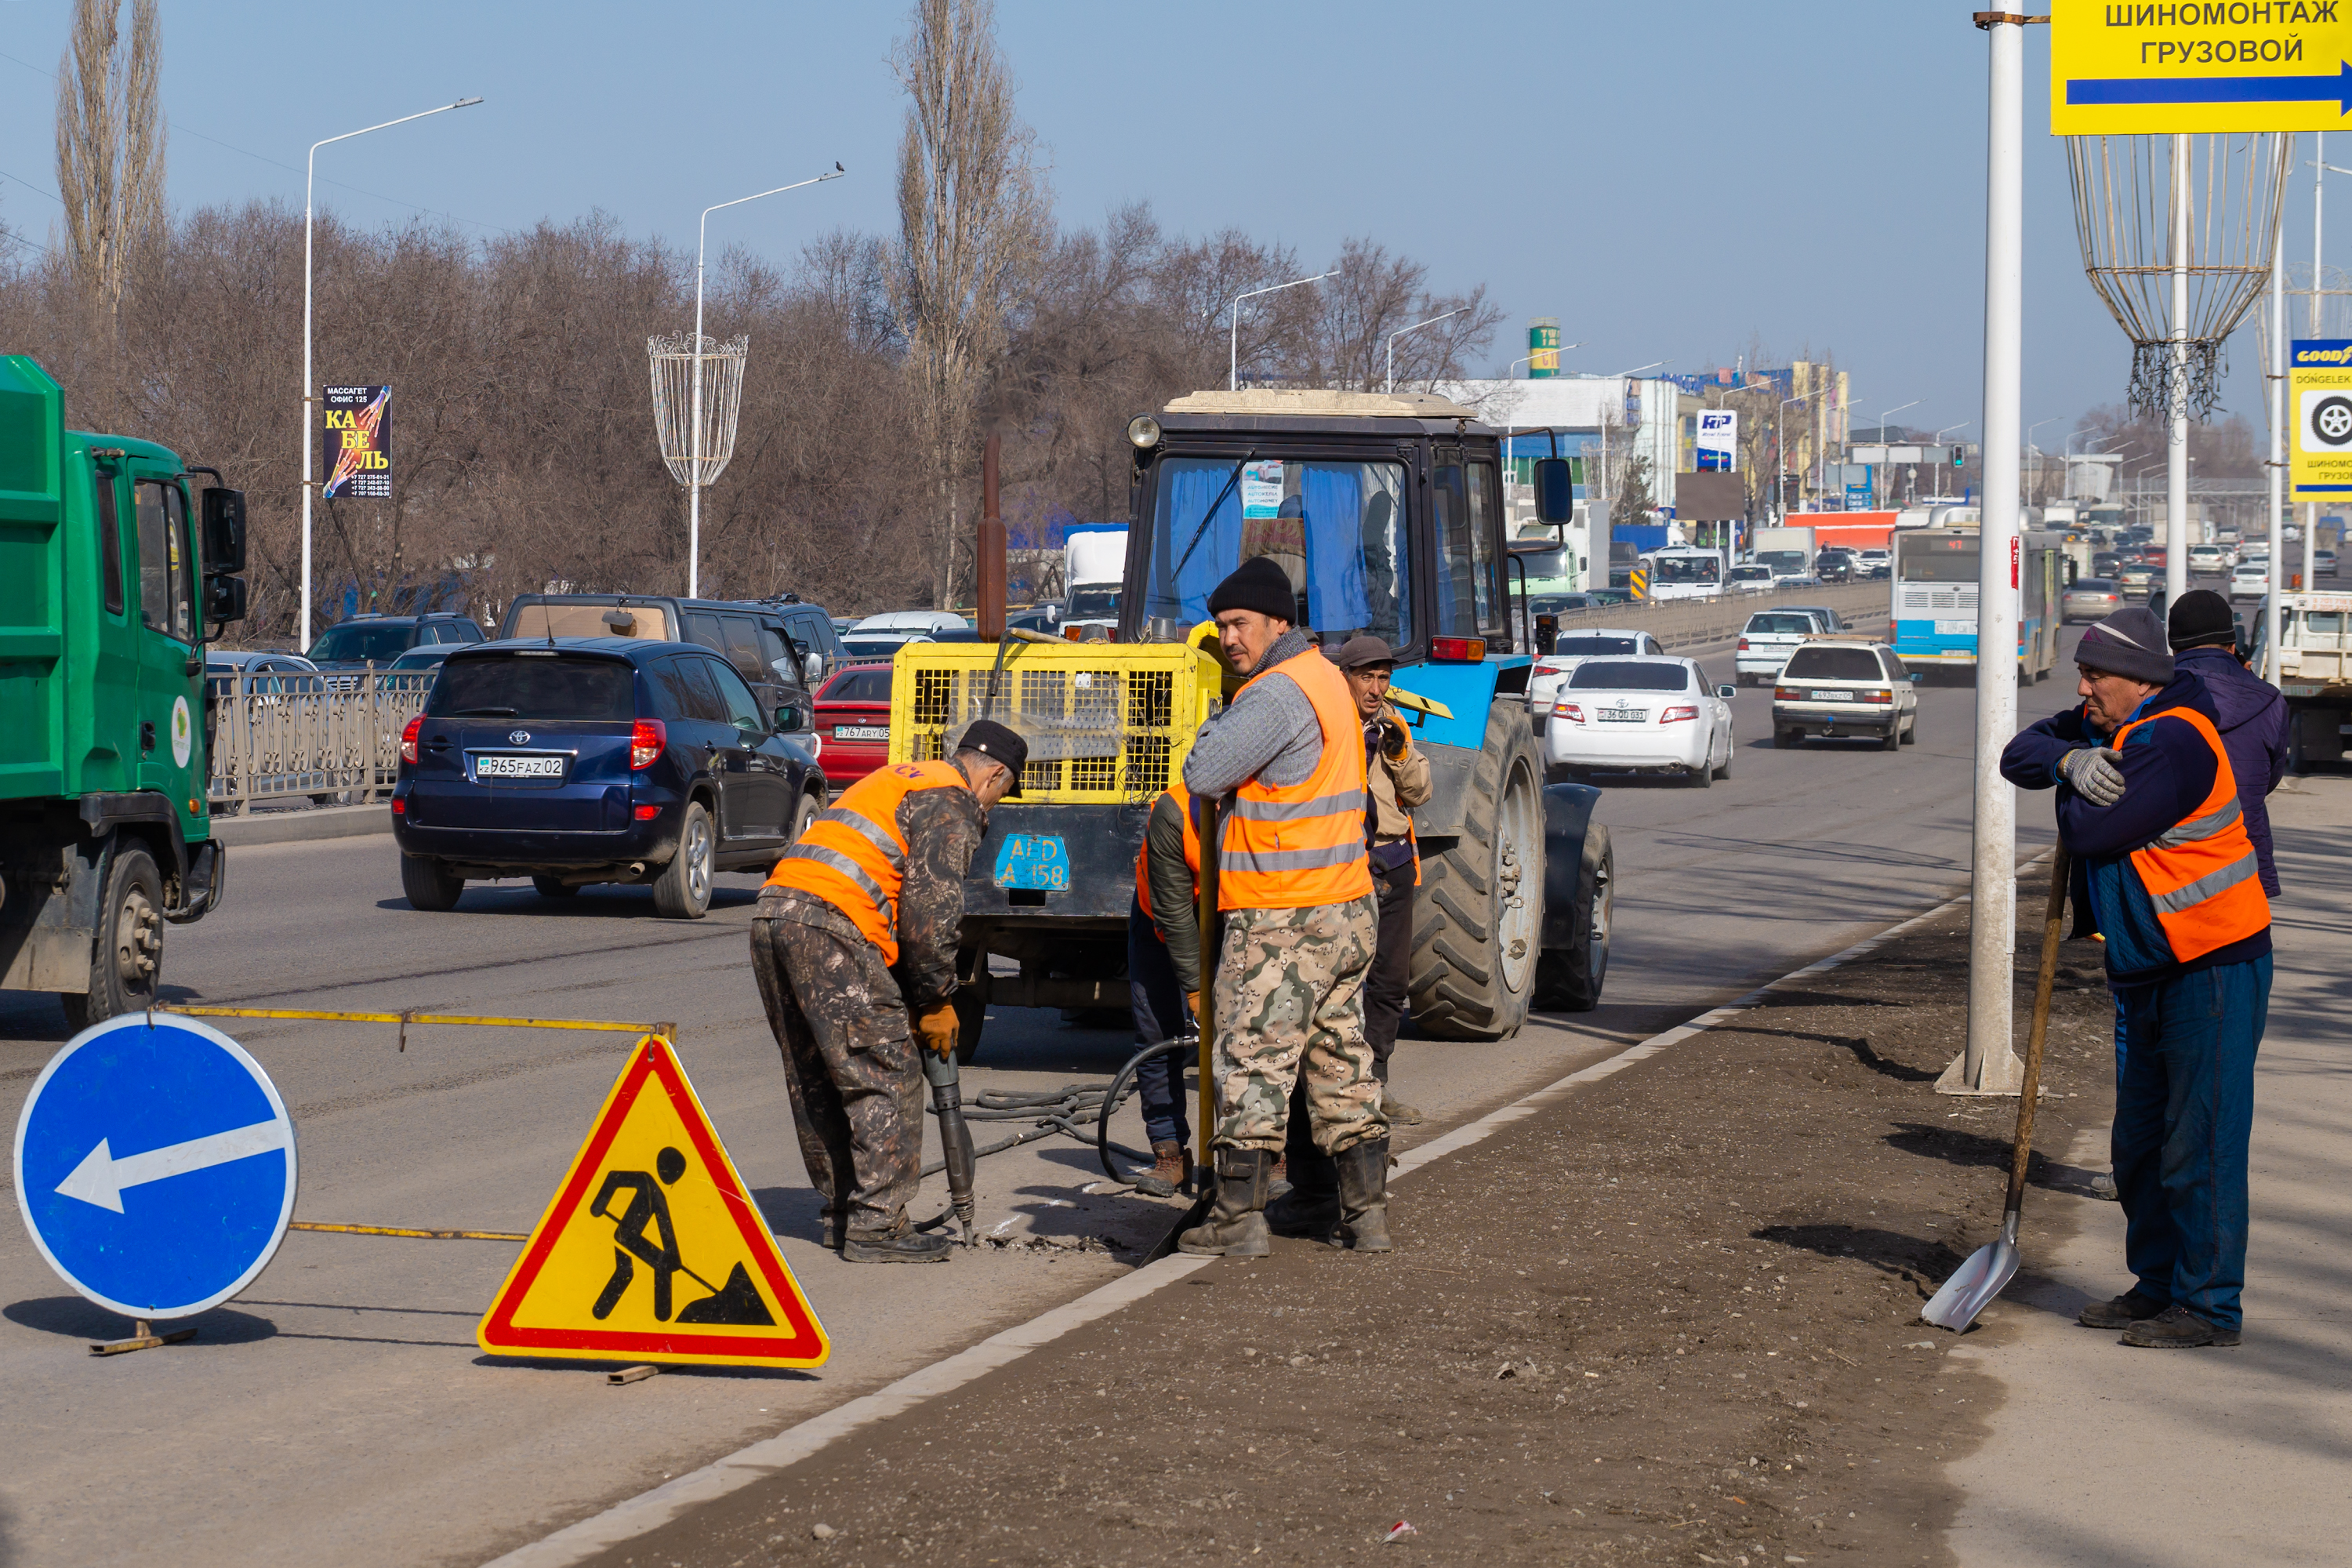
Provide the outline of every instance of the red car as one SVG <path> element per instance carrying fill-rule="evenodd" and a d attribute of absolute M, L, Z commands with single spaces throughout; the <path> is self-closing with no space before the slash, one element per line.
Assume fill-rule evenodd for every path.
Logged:
<path fill-rule="evenodd" d="M 892 668 L 886 663 L 845 668 L 819 690 L 814 700 L 815 731 L 823 738 L 822 763 L 828 784 L 835 796 L 888 761 Z"/>

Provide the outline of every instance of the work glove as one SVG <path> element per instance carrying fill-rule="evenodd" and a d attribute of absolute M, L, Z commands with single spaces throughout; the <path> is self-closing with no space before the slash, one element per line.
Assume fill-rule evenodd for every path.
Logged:
<path fill-rule="evenodd" d="M 2058 772 L 2079 795 L 2095 806 L 2111 806 L 2122 798 L 2126 789 L 2126 779 L 2119 766 L 2120 753 L 2106 747 L 2084 747 L 2068 752 L 2058 763 Z"/>
<path fill-rule="evenodd" d="M 958 1041 L 958 1017 L 952 1002 L 940 1002 L 916 1016 L 914 1021 L 915 1033 L 924 1048 L 942 1061 L 952 1059 Z"/>
<path fill-rule="evenodd" d="M 1382 756 L 1391 762 L 1401 760 L 1406 753 L 1409 744 L 1409 735 L 1404 727 L 1397 721 L 1384 718 L 1381 721 L 1381 737 L 1379 749 Z"/>
<path fill-rule="evenodd" d="M 1191 1016 L 1197 1021 L 1201 1014 L 1201 994 L 1198 990 L 1186 993 L 1186 1003 Z"/>

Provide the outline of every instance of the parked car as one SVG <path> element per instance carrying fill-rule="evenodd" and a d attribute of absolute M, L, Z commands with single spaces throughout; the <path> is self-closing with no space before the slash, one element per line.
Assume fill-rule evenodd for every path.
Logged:
<path fill-rule="evenodd" d="M 1858 639 L 1848 641 L 1813 641 L 1793 652 L 1776 681 L 1772 715 L 1776 748 L 1794 750 L 1805 738 L 1875 737 L 1887 752 L 1915 741 L 1918 697 L 1910 675 L 1889 647 Z"/>
<path fill-rule="evenodd" d="M 2232 571 L 2229 589 L 2229 596 L 2233 599 L 2248 598 L 2260 599 L 2269 593 L 2270 566 L 2267 560 L 2243 562 Z"/>
<path fill-rule="evenodd" d="M 1891 578 L 1891 555 L 1888 550 L 1876 548 L 1865 548 L 1859 552 L 1858 566 L 1863 575 L 1874 580 L 1885 580 Z"/>
<path fill-rule="evenodd" d="M 358 686 L 358 674 L 371 666 L 382 670 L 411 648 L 423 646 L 479 644 L 486 639 L 482 627 L 468 616 L 452 614 L 391 616 L 362 614 L 331 626 L 320 635 L 304 655 L 314 668 L 328 674 L 327 685 L 335 690 Z"/>
<path fill-rule="evenodd" d="M 810 725 L 810 710 L 788 705 L 764 711 L 734 665 L 698 645 L 638 637 L 562 637 L 492 642 L 452 652 L 420 713 L 404 730 L 392 810 L 404 890 L 414 909 L 444 911 L 456 907 L 467 881 L 527 876 L 542 897 L 562 900 L 594 883 L 650 883 L 656 910 L 670 918 L 700 919 L 709 905 L 715 871 L 767 871 L 824 805 L 828 782 L 796 737 Z"/>
<path fill-rule="evenodd" d="M 1729 774 L 1735 747 L 1728 686 L 1712 688 L 1696 662 L 1687 658 L 1612 657 L 1585 658 L 1557 690 L 1543 740 L 1548 766 L 1572 776 L 1594 770 L 1678 773 L 1701 788 Z"/>
<path fill-rule="evenodd" d="M 1769 684 L 1791 653 L 1808 637 L 1834 628 L 1824 625 L 1820 611 L 1790 608 L 1759 612 L 1750 616 L 1740 634 L 1735 652 L 1736 685 Z"/>
<path fill-rule="evenodd" d="M 1733 593 L 1769 593 L 1775 584 L 1775 574 L 1769 565 L 1744 564 L 1731 567 L 1725 580 L 1727 591 Z"/>
<path fill-rule="evenodd" d="M 2061 624 L 2100 620 L 2126 606 L 2122 586 L 2114 580 L 2096 577 L 2084 577 L 2068 585 L 2061 595 Z"/>
<path fill-rule="evenodd" d="M 848 667 L 832 678 L 815 697 L 815 728 L 824 742 L 824 756 L 828 784 L 835 791 L 845 789 L 887 763 L 893 670 L 888 664 Z"/>
<path fill-rule="evenodd" d="M 1528 703 L 1531 719 L 1538 734 L 1545 729 L 1555 690 L 1577 666 L 1589 658 L 1613 656 L 1664 656 L 1664 646 L 1651 633 L 1635 629 L 1601 627 L 1578 630 L 1557 637 L 1550 652 L 1536 659 L 1529 675 Z"/>
<path fill-rule="evenodd" d="M 777 607 L 758 604 L 615 594 L 520 595 L 510 603 L 499 630 L 502 638 L 518 639 L 576 637 L 691 642 L 723 656 L 751 688 L 761 712 L 794 706 L 805 716 L 811 710 L 810 689 L 824 674 L 824 655 L 795 638 Z"/>

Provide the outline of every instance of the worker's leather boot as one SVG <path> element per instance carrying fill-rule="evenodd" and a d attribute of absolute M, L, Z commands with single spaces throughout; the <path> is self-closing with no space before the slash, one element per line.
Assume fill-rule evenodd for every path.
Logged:
<path fill-rule="evenodd" d="M 1179 1239 L 1179 1249 L 1188 1254 L 1255 1258 L 1271 1255 L 1270 1236 L 1265 1213 L 1270 1154 L 1255 1149 L 1222 1149 L 1216 1152 L 1217 1192 L 1207 1222 L 1184 1232 Z"/>
<path fill-rule="evenodd" d="M 1393 1250 L 1387 1226 L 1385 1183 L 1391 1145 L 1385 1137 L 1359 1142 L 1337 1157 L 1342 1229 L 1354 1251 L 1386 1252 Z"/>
<path fill-rule="evenodd" d="M 1338 1166 L 1331 1157 L 1310 1145 L 1293 1151 L 1290 1162 L 1292 1181 L 1288 1190 L 1268 1203 L 1265 1218 L 1274 1234 L 1316 1240 L 1335 1246 L 1339 1243 L 1339 1228 L 1342 1215 Z"/>
<path fill-rule="evenodd" d="M 1183 1144 L 1174 1140 L 1160 1140 L 1153 1142 L 1154 1164 L 1150 1171 L 1139 1173 L 1133 1180 L 1138 1190 L 1153 1196 L 1171 1196 L 1183 1186 L 1189 1174 L 1189 1163 Z"/>
<path fill-rule="evenodd" d="M 954 1244 L 944 1236 L 918 1232 L 909 1227 L 894 1231 L 849 1231 L 845 1235 L 841 1254 L 845 1261 L 870 1263 L 925 1263 L 948 1261 Z"/>

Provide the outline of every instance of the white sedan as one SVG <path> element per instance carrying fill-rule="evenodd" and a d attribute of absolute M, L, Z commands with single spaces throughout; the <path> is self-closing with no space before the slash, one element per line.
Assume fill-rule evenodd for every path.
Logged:
<path fill-rule="evenodd" d="M 1585 659 L 1598 656 L 1664 654 L 1664 647 L 1655 637 L 1643 630 L 1598 627 L 1559 634 L 1550 651 L 1535 659 L 1528 684 L 1528 706 L 1533 725 L 1539 735 L 1545 729 L 1556 688 Z"/>
<path fill-rule="evenodd" d="M 1734 746 L 1730 686 L 1711 687 L 1696 660 L 1663 657 L 1604 657 L 1585 658 L 1556 690 L 1543 742 L 1548 764 L 1559 772 L 1640 771 L 1680 773 L 1700 788 L 1729 775 Z"/>

